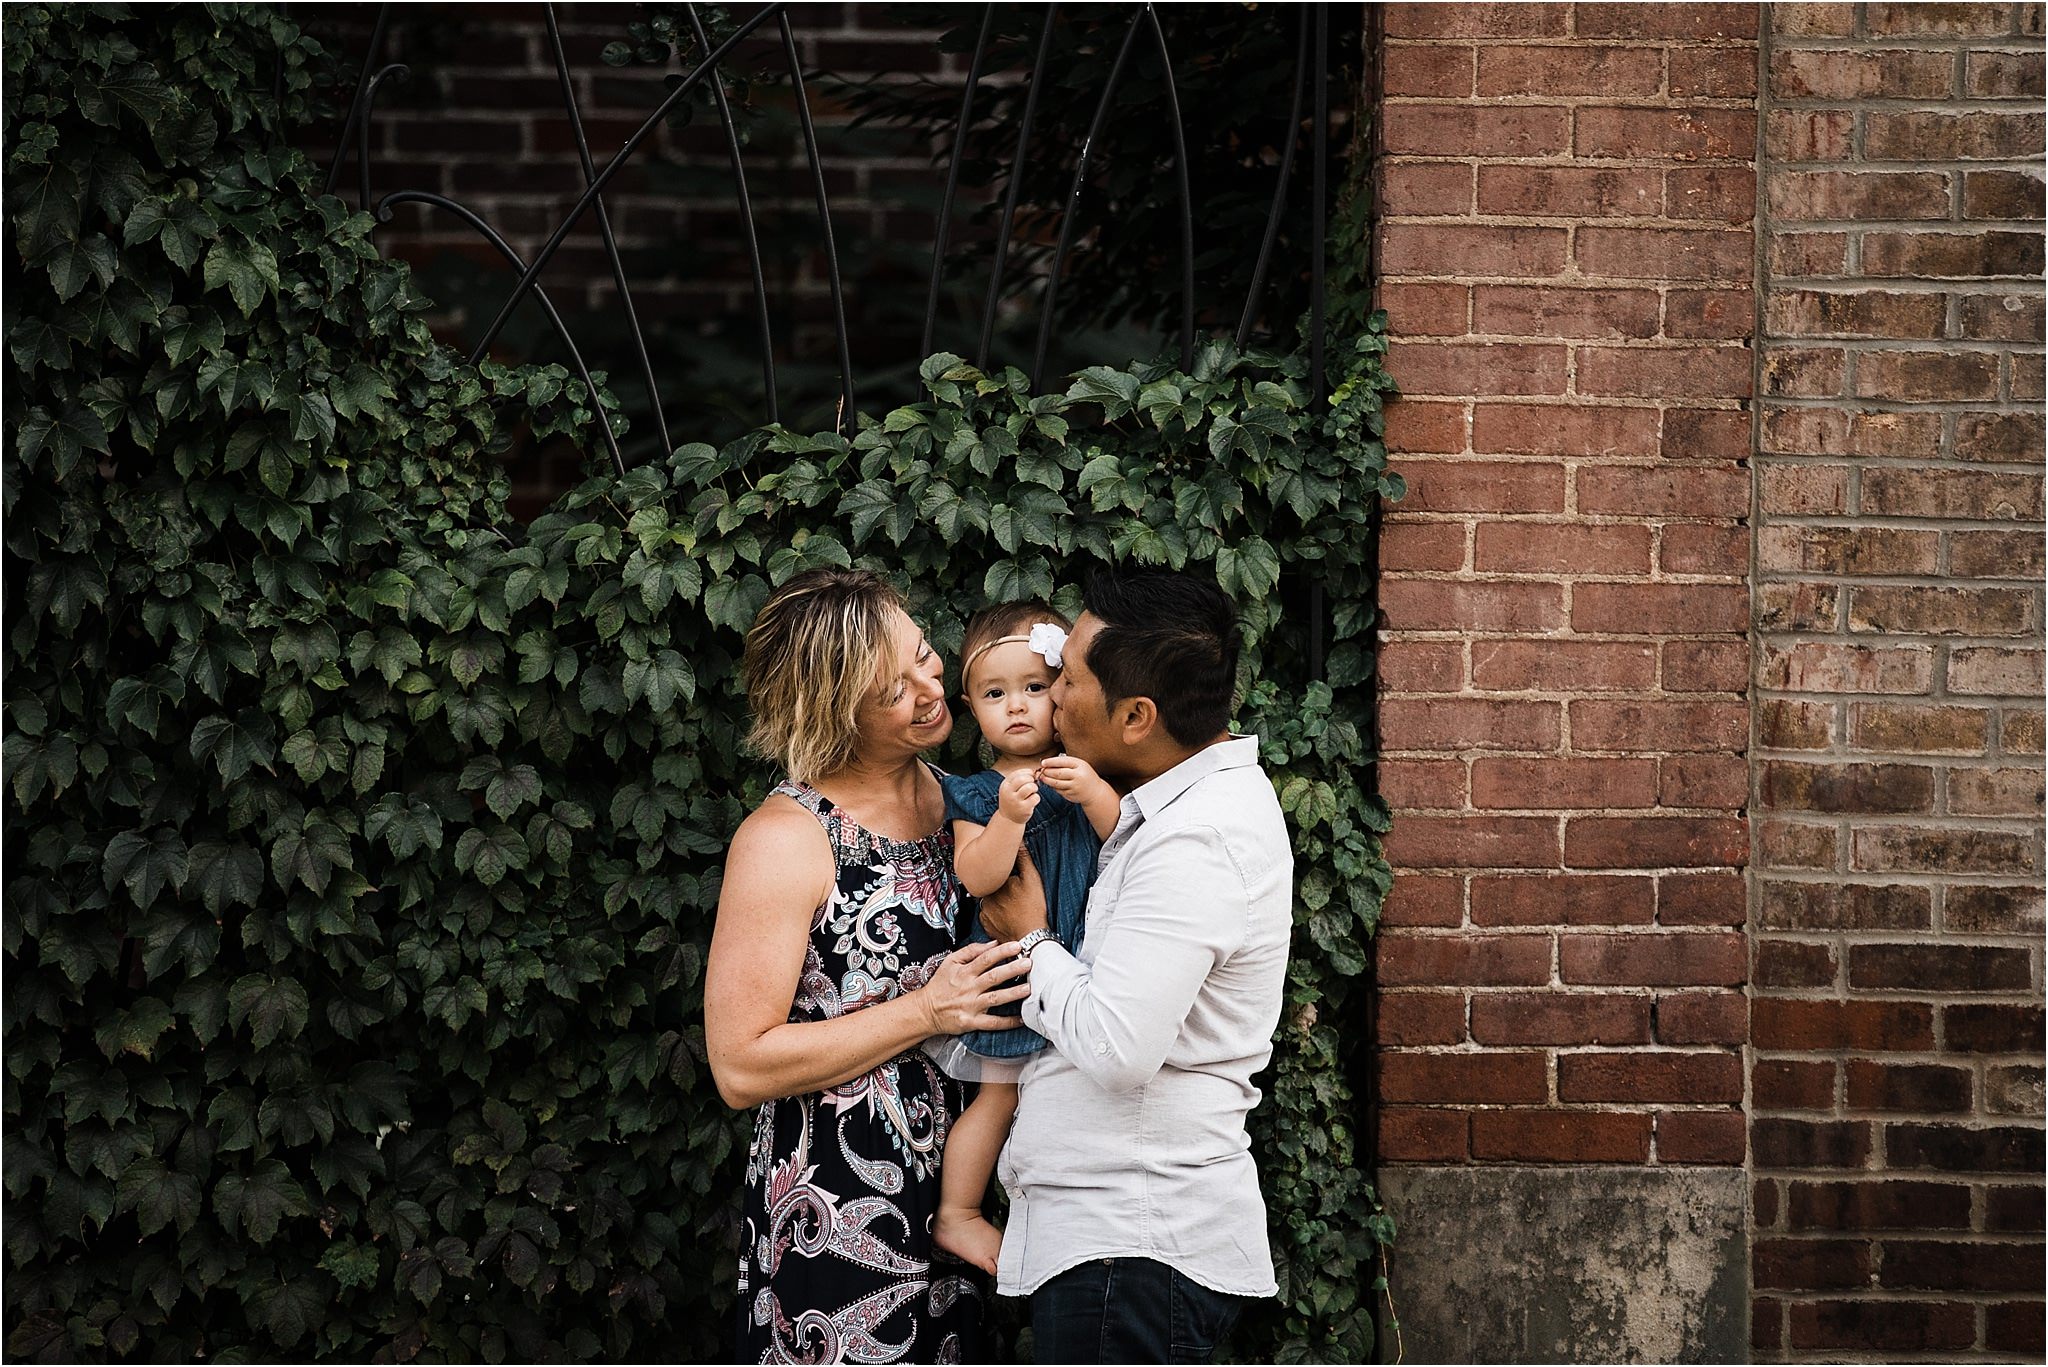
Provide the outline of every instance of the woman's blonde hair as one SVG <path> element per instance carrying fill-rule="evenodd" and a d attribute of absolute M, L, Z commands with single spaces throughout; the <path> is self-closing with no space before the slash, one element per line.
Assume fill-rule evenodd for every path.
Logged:
<path fill-rule="evenodd" d="M 903 597 L 879 575 L 861 569 L 818 569 L 795 576 L 768 598 L 744 639 L 743 672 L 752 721 L 747 744 L 758 753 L 779 763 L 792 779 L 807 783 L 843 768 L 855 758 L 858 742 L 858 708 L 878 690 L 892 661 L 891 612 L 903 609 Z"/>

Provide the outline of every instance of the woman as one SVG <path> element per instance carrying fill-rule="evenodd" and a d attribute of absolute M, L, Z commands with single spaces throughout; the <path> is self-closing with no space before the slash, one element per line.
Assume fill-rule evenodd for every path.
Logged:
<path fill-rule="evenodd" d="M 1015 944 L 978 944 L 956 951 L 958 901 L 938 773 L 918 757 L 950 734 L 940 661 L 885 580 L 864 571 L 821 570 L 795 577 L 765 604 L 748 634 L 744 664 L 755 748 L 778 761 L 789 776 L 738 829 L 728 854 L 706 978 L 706 1028 L 711 1070 L 728 1105 L 759 1108 L 748 1167 L 740 1271 L 740 1357 L 756 1362 L 959 1361 L 980 1323 L 981 1293 L 957 1264 L 934 1265 L 931 1226 L 939 1205 L 938 1165 L 961 1095 L 917 1047 L 926 1037 L 1015 1025 L 992 1010 L 1028 995 Z"/>

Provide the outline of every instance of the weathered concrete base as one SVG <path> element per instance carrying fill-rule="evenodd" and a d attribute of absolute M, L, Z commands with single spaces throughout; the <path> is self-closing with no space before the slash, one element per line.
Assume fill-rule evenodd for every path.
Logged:
<path fill-rule="evenodd" d="M 1693 1168 L 1399 1166 L 1382 1169 L 1381 1198 L 1398 1223 L 1390 1279 L 1408 1363 L 1739 1362 L 1748 1359 L 1746 1175 L 1737 1169 Z"/>

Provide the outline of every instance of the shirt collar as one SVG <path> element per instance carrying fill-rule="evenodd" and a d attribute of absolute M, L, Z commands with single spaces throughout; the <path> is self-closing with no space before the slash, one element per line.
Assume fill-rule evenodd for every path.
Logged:
<path fill-rule="evenodd" d="M 1134 805 L 1144 819 L 1151 820 L 1200 780 L 1220 771 L 1257 765 L 1259 741 L 1257 736 L 1232 734 L 1229 739 L 1206 746 L 1172 768 L 1141 785 L 1126 795 L 1125 802 Z"/>

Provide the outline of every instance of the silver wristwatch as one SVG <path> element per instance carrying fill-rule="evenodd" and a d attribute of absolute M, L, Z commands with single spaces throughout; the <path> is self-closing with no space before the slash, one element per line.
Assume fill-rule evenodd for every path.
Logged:
<path fill-rule="evenodd" d="M 1018 941 L 1020 956 L 1030 957 L 1037 946 L 1055 938 L 1049 929 L 1041 927 L 1030 931 Z"/>

